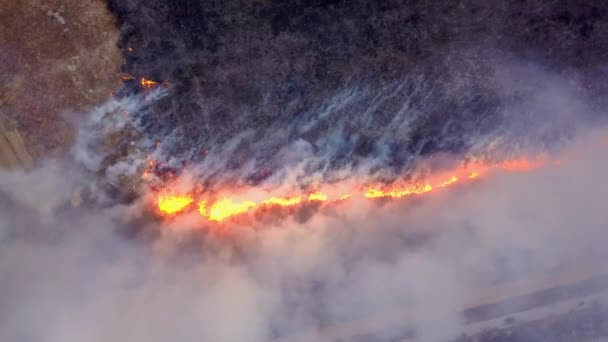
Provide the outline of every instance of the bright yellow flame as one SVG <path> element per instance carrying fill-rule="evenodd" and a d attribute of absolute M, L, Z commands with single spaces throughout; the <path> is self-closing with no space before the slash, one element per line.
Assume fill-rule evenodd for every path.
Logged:
<path fill-rule="evenodd" d="M 433 187 L 429 184 L 424 184 L 426 185 L 419 184 L 404 189 L 390 190 L 385 191 L 377 189 L 368 189 L 364 196 L 367 198 L 400 198 L 406 196 L 426 193 L 432 191 Z"/>
<path fill-rule="evenodd" d="M 193 202 L 193 198 L 189 195 L 183 196 L 171 195 L 163 194 L 158 197 L 157 200 L 158 207 L 160 211 L 166 214 L 172 215 L 181 212 Z"/>
<path fill-rule="evenodd" d="M 456 176 L 452 176 L 448 181 L 446 181 L 441 184 L 439 186 L 444 188 L 453 184 L 457 182 L 458 182 L 458 178 Z"/>
<path fill-rule="evenodd" d="M 252 201 L 246 201 L 238 203 L 233 202 L 233 200 L 228 198 L 223 198 L 214 203 L 209 210 L 208 217 L 209 220 L 216 221 L 218 222 L 235 215 L 241 214 L 245 213 L 256 206 L 256 203 Z M 200 204 L 199 206 L 199 213 L 200 211 Z"/>
<path fill-rule="evenodd" d="M 328 196 L 325 194 L 319 191 L 315 191 L 317 192 L 311 193 L 308 197 L 308 201 L 310 202 L 317 201 L 321 201 L 323 202 L 328 200 Z"/>
<path fill-rule="evenodd" d="M 423 187 L 422 191 L 418 190 L 417 193 L 424 193 L 429 192 L 433 190 L 433 187 L 431 185 L 427 184 Z"/>
<path fill-rule="evenodd" d="M 273 197 L 263 201 L 262 204 L 267 205 L 277 205 L 286 207 L 289 206 L 293 206 L 301 203 L 303 199 L 299 196 L 294 196 L 296 197 Z"/>
<path fill-rule="evenodd" d="M 393 185 L 388 187 L 371 187 L 361 194 L 354 193 L 354 195 L 369 199 L 388 198 L 398 199 L 406 196 L 419 195 L 447 187 L 464 180 L 469 179 L 473 180 L 479 178 L 492 168 L 510 171 L 524 171 L 539 167 L 546 163 L 541 160 L 518 159 L 505 161 L 492 165 L 481 164 L 475 165 L 475 170 L 457 170 L 445 181 L 436 183 L 432 182 Z M 227 197 L 211 202 L 201 199 L 198 203 L 198 210 L 200 215 L 211 221 L 222 221 L 230 217 L 254 210 L 259 206 L 273 206 L 290 207 L 299 205 L 305 202 L 322 202 L 333 203 L 350 199 L 353 193 L 347 193 L 335 198 L 329 196 L 320 190 L 301 196 L 271 197 L 258 202 L 247 200 L 236 202 L 233 198 Z M 189 195 L 182 196 L 164 194 L 158 196 L 157 201 L 159 211 L 168 215 L 177 214 L 187 209 L 193 201 L 193 197 Z M 144 177 L 149 176 L 156 162 L 150 159 L 148 167 L 144 173 Z"/>

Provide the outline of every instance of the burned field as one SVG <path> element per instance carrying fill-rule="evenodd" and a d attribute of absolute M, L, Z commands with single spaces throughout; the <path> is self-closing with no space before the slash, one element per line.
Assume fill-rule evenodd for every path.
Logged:
<path fill-rule="evenodd" d="M 606 336 L 605 226 L 608 220 L 603 205 L 606 194 L 606 57 L 608 53 L 608 5 L 586 1 L 408 1 L 117 1 L 0 1 L 0 216 L 0 273 L 10 275 L 0 281 L 0 331 L 0 341 L 59 341 L 102 340 L 263 342 L 268 341 L 444 341 L 582 341 Z"/>

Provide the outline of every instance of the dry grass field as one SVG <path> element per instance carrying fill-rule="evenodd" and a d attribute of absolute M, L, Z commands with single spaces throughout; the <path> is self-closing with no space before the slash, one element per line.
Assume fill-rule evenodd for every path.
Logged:
<path fill-rule="evenodd" d="M 119 30 L 113 17 L 102 0 L 26 0 L 20 1 L 0 0 L 0 116 L 4 122 L 0 142 L 0 165 L 13 165 L 28 153 L 35 159 L 47 154 L 62 154 L 74 135 L 64 113 L 77 113 L 71 117 L 78 119 L 78 113 L 108 97 L 119 84 L 122 57 L 118 46 Z M 19 146 L 17 155 L 12 155 L 16 145 L 8 145 L 7 136 L 21 136 L 27 153 Z M 13 132 L 7 135 L 6 130 Z"/>

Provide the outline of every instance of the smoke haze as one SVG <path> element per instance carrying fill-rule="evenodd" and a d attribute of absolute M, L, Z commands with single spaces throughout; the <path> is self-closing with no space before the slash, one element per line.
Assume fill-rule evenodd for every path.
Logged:
<path fill-rule="evenodd" d="M 454 161 L 473 155 L 495 157 L 548 153 L 562 163 L 523 173 L 494 172 L 476 182 L 419 198 L 375 202 L 355 200 L 335 207 L 269 221 L 236 222 L 207 226 L 194 214 L 159 222 L 145 213 L 149 194 L 144 190 L 136 200 L 119 202 L 105 192 L 104 184 L 118 186 L 122 176 L 136 176 L 153 142 L 144 134 L 147 105 L 171 93 L 156 93 L 113 101 L 91 112 L 69 159 L 46 161 L 33 171 L 0 173 L 0 303 L 0 341 L 210 341 L 245 342 L 266 341 L 309 333 L 307 341 L 322 340 L 323 328 L 396 310 L 406 312 L 420 340 L 442 340 L 457 333 L 464 322 L 457 312 L 476 302 L 480 291 L 517 279 L 579 265 L 593 269 L 605 255 L 607 213 L 603 205 L 608 186 L 603 180 L 608 172 L 608 158 L 598 140 L 605 139 L 602 130 L 588 128 L 602 113 L 595 113 L 576 90 L 559 76 L 524 68 L 520 77 L 517 68 L 509 65 L 495 85 L 504 95 L 517 88 L 526 95 L 503 109 L 501 125 L 478 135 L 465 131 L 444 132 L 444 137 L 469 140 L 468 149 L 431 157 Z M 284 175 L 263 181 L 278 187 L 292 187 L 306 176 L 325 183 L 328 173 L 300 165 L 314 160 L 327 163 L 351 143 L 336 131 L 346 114 L 316 135 L 316 148 L 298 138 L 292 142 L 281 139 L 281 132 L 254 142 L 258 132 L 241 132 L 231 141 L 213 145 L 207 158 L 187 166 L 182 174 L 186 188 L 198 182 L 212 186 L 244 177 L 243 167 L 231 169 L 227 163 L 235 146 L 248 146 L 255 159 L 265 146 L 284 145 L 273 156 L 276 173 Z M 349 88 L 332 98 L 326 107 L 285 129 L 305 132 L 358 100 L 372 107 L 406 90 L 404 84 L 391 85 L 377 93 L 363 88 Z M 370 158 L 343 165 L 341 179 L 346 182 L 373 176 L 368 170 L 388 165 L 381 153 L 370 153 Z M 429 97 L 420 111 L 408 109 L 399 120 L 396 131 L 371 123 L 378 145 L 390 138 L 408 136 L 407 117 L 424 114 L 435 98 Z M 107 159 L 115 152 L 104 148 L 105 137 L 128 126 L 138 132 L 127 141 L 123 158 Z M 361 105 L 349 109 L 362 122 L 376 119 Z M 174 161 L 159 147 L 152 154 L 170 166 Z M 403 335 L 406 324 L 397 331 L 383 331 L 385 340 Z M 83 188 L 95 199 L 81 206 Z M 429 160 L 429 156 L 414 155 L 414 166 Z M 401 109 L 410 97 L 404 96 L 394 106 Z M 459 88 L 448 88 L 460 97 Z M 171 144 L 170 133 L 162 143 Z"/>

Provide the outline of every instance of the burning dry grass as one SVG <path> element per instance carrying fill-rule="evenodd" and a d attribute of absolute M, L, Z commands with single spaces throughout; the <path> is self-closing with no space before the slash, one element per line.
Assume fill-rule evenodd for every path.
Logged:
<path fill-rule="evenodd" d="M 219 222 L 248 213 L 254 214 L 272 208 L 276 208 L 280 210 L 300 207 L 312 204 L 319 204 L 325 206 L 332 206 L 338 203 L 355 198 L 371 200 L 386 199 L 397 199 L 414 196 L 419 196 L 429 193 L 439 191 L 457 184 L 461 184 L 474 181 L 486 175 L 493 170 L 501 170 L 509 172 L 522 172 L 532 170 L 549 164 L 546 158 L 531 159 L 521 158 L 520 159 L 506 160 L 493 165 L 487 164 L 468 165 L 458 169 L 436 175 L 432 175 L 423 180 L 412 182 L 399 181 L 388 185 L 362 185 L 350 190 L 346 193 L 322 189 L 304 194 L 281 196 L 268 194 L 266 198 L 255 200 L 246 195 L 255 189 L 244 190 L 239 193 L 221 192 L 209 198 L 209 194 L 179 193 L 169 185 L 156 195 L 156 211 L 161 217 L 170 218 L 185 212 L 193 210 L 196 205 L 199 214 L 207 221 Z"/>

